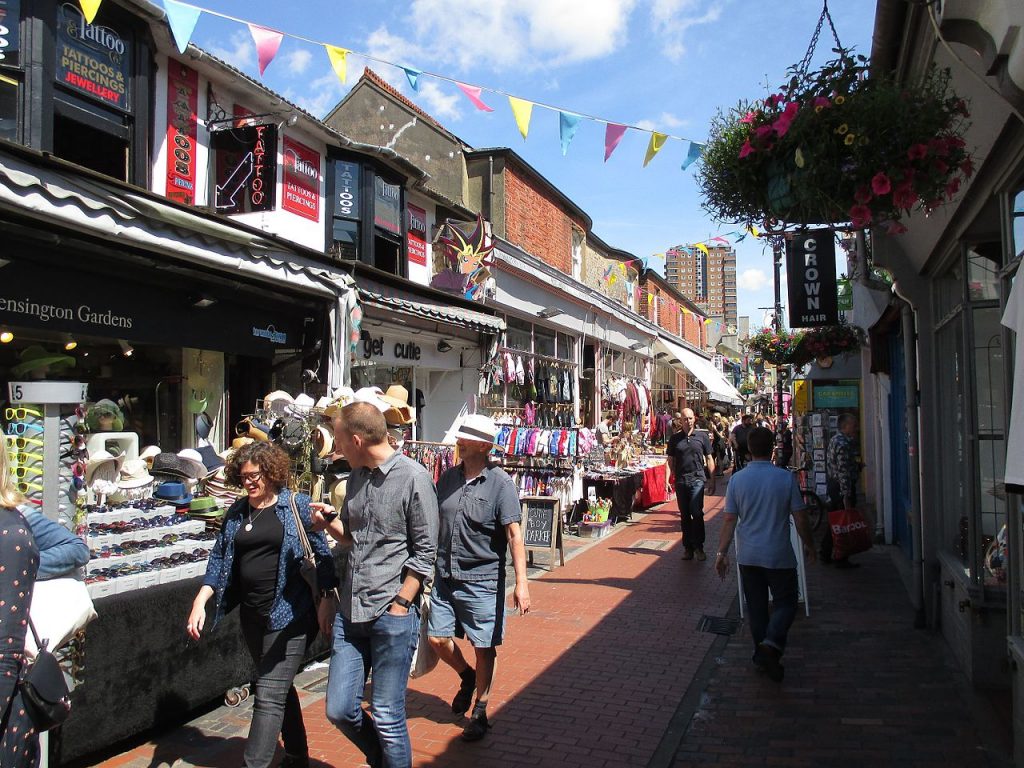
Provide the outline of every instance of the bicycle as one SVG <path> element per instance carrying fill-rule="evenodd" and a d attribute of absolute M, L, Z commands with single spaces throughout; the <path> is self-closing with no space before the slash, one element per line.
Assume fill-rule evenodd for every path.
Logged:
<path fill-rule="evenodd" d="M 828 515 L 828 505 L 808 483 L 808 476 L 809 468 L 805 466 L 791 466 L 787 468 L 796 475 L 802 498 L 807 511 L 809 524 L 812 532 L 816 532 Z"/>

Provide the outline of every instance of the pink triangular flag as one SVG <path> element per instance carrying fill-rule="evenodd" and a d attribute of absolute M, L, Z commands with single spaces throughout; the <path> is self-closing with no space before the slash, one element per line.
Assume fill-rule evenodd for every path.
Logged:
<path fill-rule="evenodd" d="M 627 126 L 613 123 L 606 124 L 605 149 L 605 161 L 607 161 L 615 150 L 627 130 Z"/>
<path fill-rule="evenodd" d="M 486 104 L 481 99 L 482 88 L 477 86 L 472 86 L 457 82 L 455 83 L 458 87 L 470 100 L 474 104 L 478 110 L 488 112 L 493 112 L 493 109 Z"/>
<path fill-rule="evenodd" d="M 266 68 L 276 55 L 283 39 L 283 33 L 267 28 L 249 23 L 248 27 L 256 46 L 257 51 L 260 75 L 264 74 Z"/>

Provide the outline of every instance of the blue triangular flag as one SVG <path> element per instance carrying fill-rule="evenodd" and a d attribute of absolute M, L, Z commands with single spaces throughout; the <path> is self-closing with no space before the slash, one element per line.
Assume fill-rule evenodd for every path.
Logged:
<path fill-rule="evenodd" d="M 687 155 L 681 166 L 681 170 L 685 170 L 695 161 L 701 156 L 704 146 L 704 145 L 691 141 L 689 147 Z"/>
<path fill-rule="evenodd" d="M 174 39 L 180 53 L 184 54 L 186 50 L 198 20 L 201 14 L 201 9 L 172 0 L 163 0 L 163 4 Z"/>
<path fill-rule="evenodd" d="M 577 114 L 559 111 L 560 123 L 560 129 L 561 149 L 564 157 L 567 153 L 567 149 L 577 130 L 581 117 Z"/>
<path fill-rule="evenodd" d="M 418 91 L 418 77 L 423 71 L 414 68 L 401 66 L 404 71 L 411 86 L 414 91 Z"/>

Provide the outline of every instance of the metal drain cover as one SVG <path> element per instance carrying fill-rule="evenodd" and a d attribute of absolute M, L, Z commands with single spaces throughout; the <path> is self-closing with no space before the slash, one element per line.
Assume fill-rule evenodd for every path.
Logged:
<path fill-rule="evenodd" d="M 671 545 L 671 541 L 667 540 L 642 539 L 637 541 L 628 548 L 633 549 L 643 549 L 663 551 Z"/>
<path fill-rule="evenodd" d="M 697 626 L 698 631 L 723 635 L 732 635 L 738 630 L 741 625 L 741 620 L 736 618 L 732 618 L 702 615 Z"/>

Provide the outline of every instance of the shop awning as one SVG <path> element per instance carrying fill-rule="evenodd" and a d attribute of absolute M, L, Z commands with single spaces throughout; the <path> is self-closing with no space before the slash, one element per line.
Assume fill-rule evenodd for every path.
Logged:
<path fill-rule="evenodd" d="M 414 295 L 408 291 L 384 286 L 359 278 L 359 301 L 365 307 L 376 307 L 390 311 L 490 334 L 501 333 L 507 326 L 502 318 L 463 307 L 445 304 Z"/>
<path fill-rule="evenodd" d="M 655 342 L 655 355 L 663 354 L 662 361 L 692 374 L 706 387 L 709 399 L 732 405 L 742 405 L 743 400 L 738 390 L 730 384 L 711 362 L 692 351 L 663 337 L 659 337 Z"/>

